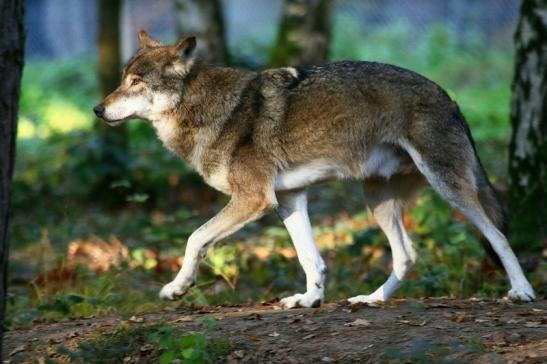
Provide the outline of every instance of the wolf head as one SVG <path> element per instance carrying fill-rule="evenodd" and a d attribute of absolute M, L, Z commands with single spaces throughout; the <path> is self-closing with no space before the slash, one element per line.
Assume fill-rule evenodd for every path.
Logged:
<path fill-rule="evenodd" d="M 136 118 L 148 120 L 158 120 L 162 114 L 174 108 L 180 100 L 184 77 L 189 73 L 194 61 L 193 54 L 196 44 L 196 37 L 186 37 L 173 45 L 164 45 L 142 30 L 138 34 L 140 45 L 139 49 L 126 65 L 123 70 L 121 83 L 119 87 L 106 97 L 102 103 L 94 107 L 95 114 L 106 121 L 110 125 L 118 125 L 131 118 Z"/>

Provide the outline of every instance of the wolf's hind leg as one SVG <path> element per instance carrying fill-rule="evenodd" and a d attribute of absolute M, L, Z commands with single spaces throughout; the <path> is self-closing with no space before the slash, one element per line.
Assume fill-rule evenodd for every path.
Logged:
<path fill-rule="evenodd" d="M 524 301 L 529 301 L 536 298 L 532 287 L 524 275 L 517 258 L 509 245 L 505 236 L 495 225 L 493 220 L 496 216 L 489 216 L 487 211 L 496 209 L 492 206 L 482 206 L 480 193 L 486 193 L 477 182 L 482 178 L 487 178 L 473 150 L 470 142 L 465 140 L 457 144 L 458 150 L 450 150 L 451 146 L 444 142 L 439 147 L 448 150 L 436 150 L 434 154 L 423 152 L 428 150 L 425 146 L 421 148 L 414 146 L 407 142 L 402 145 L 411 157 L 418 168 L 435 190 L 455 208 L 461 211 L 468 220 L 473 223 L 488 240 L 504 266 L 511 284 L 511 289 L 508 293 L 509 297 Z M 446 159 L 452 157 L 451 161 Z"/>
<path fill-rule="evenodd" d="M 397 175 L 386 181 L 380 181 L 376 182 L 370 181 L 365 182 L 364 187 L 365 198 L 367 206 L 373 214 L 378 224 L 385 234 L 389 242 L 392 254 L 393 264 L 393 270 L 385 283 L 369 295 L 361 295 L 347 299 L 351 303 L 368 303 L 387 300 L 392 294 L 401 284 L 406 274 L 410 271 L 416 260 L 416 252 L 408 235 L 403 224 L 402 215 L 403 206 L 406 199 L 412 196 L 415 190 L 421 186 L 421 180 L 409 176 L 406 181 Z"/>
<path fill-rule="evenodd" d="M 279 192 L 277 196 L 279 206 L 277 211 L 287 229 L 296 249 L 299 261 L 303 268 L 306 275 L 307 289 L 305 293 L 287 297 L 281 300 L 281 305 L 286 308 L 301 307 L 317 307 L 321 305 L 324 297 L 324 287 L 325 265 L 317 248 L 313 235 L 312 230 L 307 211 L 307 198 L 305 190 L 296 192 Z"/>

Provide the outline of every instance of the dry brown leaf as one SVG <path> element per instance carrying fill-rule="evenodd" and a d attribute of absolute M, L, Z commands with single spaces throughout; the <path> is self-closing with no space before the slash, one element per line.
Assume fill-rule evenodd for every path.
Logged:
<path fill-rule="evenodd" d="M 79 334 L 78 332 L 71 332 L 67 334 L 66 337 L 67 339 L 71 339 L 76 337 L 80 335 Z"/>
<path fill-rule="evenodd" d="M 21 345 L 16 347 L 7 355 L 10 357 L 15 356 L 17 354 L 26 350 L 26 346 L 25 345 Z"/>
<path fill-rule="evenodd" d="M 146 344 L 140 347 L 140 350 L 141 354 L 147 354 L 151 352 L 154 348 L 154 346 L 153 345 L 149 343 L 150 344 Z"/>
<path fill-rule="evenodd" d="M 245 354 L 244 350 L 235 350 L 232 354 L 236 357 L 240 359 L 242 359 L 245 355 Z"/>
<path fill-rule="evenodd" d="M 364 319 L 356 319 L 355 321 L 343 324 L 347 327 L 364 326 L 370 326 L 371 324 L 368 320 Z"/>
<path fill-rule="evenodd" d="M 471 321 L 473 318 L 472 316 L 465 313 L 459 313 L 452 317 L 452 321 L 460 323 L 465 322 Z"/>
<path fill-rule="evenodd" d="M 96 236 L 92 236 L 87 239 L 79 239 L 74 241 L 69 244 L 66 258 L 67 266 L 72 267 L 78 264 L 84 265 L 94 272 L 103 272 L 108 270 L 113 266 L 117 266 L 123 261 L 129 259 L 129 250 L 121 241 L 114 236 L 110 237 L 110 243 Z"/>
<path fill-rule="evenodd" d="M 429 322 L 426 320 L 421 321 L 409 320 L 400 320 L 399 323 L 406 324 L 412 326 L 420 326 L 420 327 L 424 326 Z"/>
<path fill-rule="evenodd" d="M 188 315 L 184 315 L 186 316 L 183 316 L 175 320 L 176 323 L 185 322 L 189 322 L 193 320 L 192 316 Z"/>
<path fill-rule="evenodd" d="M 131 316 L 128 320 L 129 322 L 136 323 L 140 323 L 144 322 L 144 318 L 135 316 L 134 314 L 133 316 Z"/>

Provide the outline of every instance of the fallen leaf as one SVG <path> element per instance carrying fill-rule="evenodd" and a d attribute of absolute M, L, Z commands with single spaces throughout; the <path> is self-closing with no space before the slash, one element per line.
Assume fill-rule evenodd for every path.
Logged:
<path fill-rule="evenodd" d="M 175 320 L 176 323 L 184 322 L 188 322 L 193 320 L 192 316 L 186 315 L 184 316 L 183 316 Z"/>
<path fill-rule="evenodd" d="M 364 319 L 356 319 L 355 321 L 343 324 L 347 327 L 364 326 L 370 326 L 371 324 L 368 320 Z"/>
<path fill-rule="evenodd" d="M 500 346 L 503 346 L 507 344 L 506 338 L 506 334 L 504 332 L 500 331 L 496 331 L 489 335 L 491 339 L 493 344 Z"/>
<path fill-rule="evenodd" d="M 420 327 L 424 326 L 429 322 L 426 320 L 421 321 L 407 320 L 400 320 L 399 323 L 406 324 L 412 326 L 420 326 Z"/>
<path fill-rule="evenodd" d="M 244 350 L 235 350 L 232 354 L 236 357 L 240 359 L 242 359 L 243 358 L 245 354 Z"/>
<path fill-rule="evenodd" d="M 15 356 L 17 354 L 26 350 L 26 347 L 23 345 L 19 346 L 18 346 L 11 351 L 8 355 L 9 356 Z"/>
<path fill-rule="evenodd" d="M 66 336 L 67 339 L 71 339 L 76 337 L 80 335 L 79 334 L 78 332 L 70 332 L 72 333 L 68 333 Z"/>
<path fill-rule="evenodd" d="M 459 313 L 452 317 L 452 321 L 460 323 L 465 322 L 471 321 L 473 318 L 472 316 L 465 313 Z"/>
<path fill-rule="evenodd" d="M 516 333 L 512 333 L 506 338 L 508 342 L 512 343 L 516 343 L 521 341 L 524 337 L 522 334 Z"/>
<path fill-rule="evenodd" d="M 262 316 L 261 315 L 257 313 L 254 313 L 248 316 L 244 317 L 244 320 L 262 320 Z"/>
<path fill-rule="evenodd" d="M 143 354 L 147 354 L 151 352 L 154 348 L 155 347 L 151 344 L 146 344 L 140 347 L 140 352 Z"/>
<path fill-rule="evenodd" d="M 429 309 L 430 308 L 446 308 L 450 307 L 450 305 L 443 303 L 437 303 L 433 302 L 435 303 L 428 303 L 425 307 Z"/>
<path fill-rule="evenodd" d="M 133 316 L 131 316 L 128 320 L 129 322 L 136 323 L 140 323 L 144 322 L 144 318 L 135 316 L 134 314 Z"/>

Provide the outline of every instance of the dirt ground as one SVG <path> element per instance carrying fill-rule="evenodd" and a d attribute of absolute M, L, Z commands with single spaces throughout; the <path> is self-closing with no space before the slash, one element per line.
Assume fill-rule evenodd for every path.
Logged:
<path fill-rule="evenodd" d="M 131 317 L 113 317 L 91 318 L 51 324 L 39 324 L 29 329 L 6 332 L 4 339 L 4 363 L 21 362 L 17 358 L 22 353 L 56 356 L 55 346 L 73 347 L 93 337 L 115 331 L 122 325 L 148 325 L 163 322 L 183 330 L 203 332 L 206 336 L 227 338 L 230 342 L 230 352 L 224 360 L 229 363 L 374 363 L 378 362 L 415 363 L 547 363 L 547 300 L 526 304 L 516 304 L 501 300 L 461 300 L 438 298 L 418 300 L 391 300 L 386 305 L 350 306 L 340 303 L 328 303 L 317 309 L 303 309 L 281 310 L 271 303 L 253 306 L 207 307 L 180 307 L 167 311 L 141 314 Z M 144 350 L 123 360 L 128 363 L 148 363 L 156 360 Z M 203 325 L 205 316 L 216 320 L 214 327 Z M 31 344 L 38 341 L 48 343 L 45 347 Z"/>

